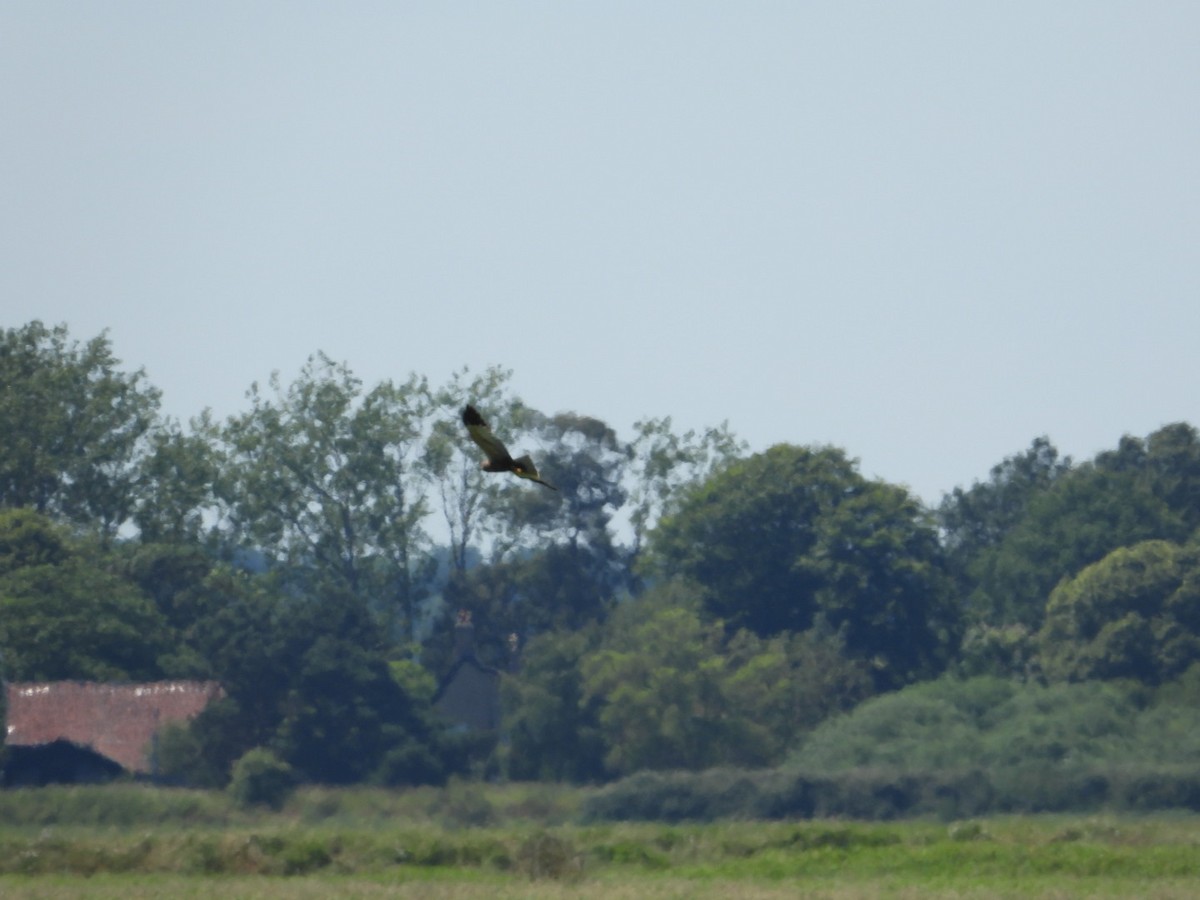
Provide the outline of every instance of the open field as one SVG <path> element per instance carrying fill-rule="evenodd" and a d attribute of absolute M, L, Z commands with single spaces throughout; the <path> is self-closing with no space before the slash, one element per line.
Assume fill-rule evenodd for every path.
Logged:
<path fill-rule="evenodd" d="M 1000 817 L 950 823 L 927 820 L 875 823 L 841 821 L 578 824 L 573 792 L 515 787 L 472 791 L 461 786 L 438 792 L 306 792 L 279 813 L 235 811 L 217 796 L 135 788 L 63 789 L 0 795 L 0 897 L 57 900 L 80 897 L 120 900 L 147 898 L 373 898 L 396 897 L 498 900 L 509 898 L 831 898 L 1121 897 L 1178 898 L 1200 896 L 1200 818 L 1192 815 Z M 483 825 L 465 825 L 455 817 L 489 820 Z"/>

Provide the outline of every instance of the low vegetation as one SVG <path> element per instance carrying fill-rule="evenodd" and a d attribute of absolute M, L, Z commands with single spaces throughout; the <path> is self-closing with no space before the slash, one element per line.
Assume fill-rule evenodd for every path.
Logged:
<path fill-rule="evenodd" d="M 424 897 L 771 897 L 793 895 L 799 885 L 811 896 L 1107 896 L 1182 897 L 1200 891 L 1200 819 L 1189 815 L 1139 817 L 1122 815 L 989 817 L 943 822 L 930 818 L 874 823 L 840 819 L 765 822 L 724 819 L 705 823 L 584 821 L 589 802 L 602 794 L 584 789 L 456 784 L 403 791 L 300 788 L 279 811 L 240 807 L 226 795 L 119 785 L 96 788 L 49 788 L 4 792 L 0 798 L 0 892 L 4 897 L 77 897 L 202 896 L 213 890 L 213 878 L 238 897 L 389 896 L 407 888 Z M 491 810 L 487 824 L 465 825 L 454 818 L 467 806 Z"/>

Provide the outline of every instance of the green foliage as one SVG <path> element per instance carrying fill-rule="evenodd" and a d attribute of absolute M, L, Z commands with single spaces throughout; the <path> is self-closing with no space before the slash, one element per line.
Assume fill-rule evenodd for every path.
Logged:
<path fill-rule="evenodd" d="M 4 654 L 7 679 L 18 680 L 88 679 L 105 680 L 154 679 L 161 674 L 159 659 L 170 647 L 167 623 L 138 587 L 109 570 L 99 548 L 73 540 L 44 516 L 28 510 L 0 511 L 0 649 Z"/>
<path fill-rule="evenodd" d="M 781 445 L 728 466 L 684 495 L 673 516 L 665 517 L 651 537 L 651 567 L 657 575 L 679 574 L 710 589 L 709 609 L 734 627 L 747 627 L 762 635 L 809 628 L 816 613 L 814 596 L 822 583 L 808 567 L 794 564 L 808 555 L 817 543 L 815 525 L 824 510 L 830 509 L 861 481 L 849 459 L 837 449 L 810 450 Z"/>
<path fill-rule="evenodd" d="M 436 661 L 435 668 L 446 669 L 451 663 L 452 620 L 458 609 L 471 610 L 476 630 L 476 646 L 478 657 L 500 668 L 507 668 L 512 658 L 513 635 L 518 642 L 528 635 L 580 630 L 605 619 L 622 582 L 622 568 L 615 560 L 616 550 L 606 538 L 594 544 L 588 542 L 553 544 L 539 551 L 479 566 L 461 576 L 453 574 L 443 593 L 444 608 L 425 658 Z"/>
<path fill-rule="evenodd" d="M 267 579 L 216 568 L 206 580 L 202 598 L 205 610 L 193 636 L 197 652 L 212 662 L 212 673 L 225 687 L 226 697 L 209 705 L 190 726 L 201 746 L 205 767 L 194 777 L 202 784 L 224 784 L 234 760 L 253 747 L 269 746 L 307 779 L 328 783 L 345 783 L 377 777 L 389 783 L 435 782 L 446 777 L 427 701 L 415 701 L 392 675 L 372 617 L 352 597 L 325 597 L 318 600 L 295 600 L 272 590 Z"/>
<path fill-rule="evenodd" d="M 496 811 L 481 785 L 455 778 L 450 781 L 445 791 L 430 805 L 429 812 L 448 827 L 483 827 L 496 823 Z"/>
<path fill-rule="evenodd" d="M 270 380 L 275 397 L 265 398 L 256 385 L 250 392 L 252 411 L 232 418 L 215 434 L 223 455 L 218 492 L 227 509 L 235 537 L 264 551 L 309 590 L 347 593 L 362 602 L 382 603 L 381 614 L 411 639 L 417 622 L 418 604 L 426 597 L 435 568 L 428 537 L 421 524 L 427 513 L 420 477 L 421 434 L 431 407 L 426 384 L 415 376 L 401 387 L 385 381 L 364 395 L 361 382 L 347 368 L 320 354 L 310 359 L 295 382 L 285 387 L 277 375 Z"/>
<path fill-rule="evenodd" d="M 988 551 L 998 546 L 1025 516 L 1032 501 L 1072 469 L 1070 458 L 1060 460 L 1056 449 L 1046 436 L 1035 438 L 1027 451 L 1008 457 L 992 468 L 988 481 L 976 482 L 968 489 L 956 487 L 944 497 L 937 511 L 937 520 L 942 532 L 950 568 L 958 580 L 961 591 L 965 596 L 985 573 L 983 566 Z"/>
<path fill-rule="evenodd" d="M 203 746 L 196 733 L 185 723 L 173 722 L 162 726 L 157 733 L 157 781 L 164 784 L 192 787 L 212 786 L 221 782 L 215 777 L 205 778 L 206 762 L 203 757 Z"/>
<path fill-rule="evenodd" d="M 652 600 L 644 599 L 625 606 L 604 644 L 582 662 L 585 703 L 603 699 L 598 717 L 608 750 L 606 763 L 613 771 L 625 773 L 644 768 L 704 768 L 724 761 L 759 762 L 743 754 L 755 754 L 761 749 L 747 737 L 746 719 L 732 715 L 725 686 L 729 666 L 721 651 L 724 635 L 721 624 L 705 624 L 692 604 L 673 602 L 672 596 L 664 595 Z"/>
<path fill-rule="evenodd" d="M 509 741 L 506 757 L 507 774 L 512 779 L 586 782 L 600 780 L 604 775 L 604 745 L 598 719 L 600 701 L 596 698 L 585 700 L 580 663 L 595 643 L 594 630 L 570 633 L 553 632 L 535 637 L 523 649 L 519 673 L 502 681 L 505 728 Z"/>
<path fill-rule="evenodd" d="M 974 599 L 976 617 L 993 624 L 1018 623 L 1036 631 L 1041 626 L 1048 597 L 1060 578 L 1071 576 L 1119 547 L 1154 538 L 1179 539 L 1186 533 L 1180 518 L 1160 499 L 1142 487 L 1134 473 L 1083 465 L 1032 500 L 1027 514 L 992 553 Z"/>
<path fill-rule="evenodd" d="M 1072 680 L 1119 678 L 1133 678 L 1152 685 L 1180 675 L 1200 659 L 1200 546 L 1183 547 L 1159 539 L 1117 549 L 1055 588 L 1050 597 L 1044 626 L 1039 636 L 1043 669 L 1049 677 Z"/>
<path fill-rule="evenodd" d="M 255 748 L 243 755 L 234 765 L 228 791 L 235 804 L 242 808 L 262 806 L 277 810 L 282 807 L 296 786 L 297 780 L 293 769 L 271 752 L 263 748 Z"/>
<path fill-rule="evenodd" d="M 957 493 L 943 505 L 941 516 L 964 594 L 968 595 L 968 613 L 973 623 L 996 627 L 1018 624 L 1034 633 L 1041 627 L 1049 595 L 1062 578 L 1071 577 L 1114 550 L 1148 540 L 1186 541 L 1200 524 L 1200 437 L 1192 426 L 1178 423 L 1161 428 L 1144 440 L 1125 436 L 1116 450 L 1099 454 L 1094 461 L 1067 470 L 1056 467 L 1053 453 L 1034 451 L 995 476 L 991 486 L 977 486 L 966 494 Z M 1018 499 L 1012 515 L 999 515 L 970 501 L 1002 498 L 1007 491 Z M 980 520 L 992 526 L 971 530 Z M 1128 626 L 1123 629 L 1129 639 L 1137 639 Z"/>
<path fill-rule="evenodd" d="M 799 635 L 780 635 L 765 639 L 744 630 L 728 636 L 721 622 L 705 623 L 696 605 L 694 588 L 674 581 L 622 606 L 606 628 L 600 645 L 580 659 L 583 693 L 581 707 L 594 709 L 606 750 L 606 765 L 612 772 L 627 773 L 641 769 L 699 769 L 715 765 L 764 765 L 779 761 L 794 737 L 832 712 L 848 708 L 871 691 L 870 671 L 864 663 L 846 658 L 840 636 L 815 630 Z"/>
<path fill-rule="evenodd" d="M 925 511 L 903 488 L 864 479 L 841 450 L 780 445 L 725 467 L 702 484 L 688 492 L 654 532 L 651 543 L 652 570 L 661 576 L 679 574 L 704 587 L 704 608 L 734 630 L 744 627 L 762 636 L 808 630 L 820 621 L 844 637 L 847 653 L 872 662 L 872 674 L 881 689 L 939 672 L 957 638 L 957 617 L 935 532 Z"/>
<path fill-rule="evenodd" d="M 533 880 L 550 879 L 577 881 L 582 875 L 583 859 L 580 852 L 569 838 L 542 830 L 526 838 L 516 852 L 516 868 Z"/>
<path fill-rule="evenodd" d="M 956 674 L 965 678 L 980 676 L 1013 677 L 1023 680 L 1033 677 L 1040 671 L 1036 638 L 1029 628 L 1020 624 L 994 625 L 981 622 L 969 626 L 965 629 L 952 670 Z"/>
<path fill-rule="evenodd" d="M 47 327 L 35 320 L 24 327 L 0 330 L 0 435 L 0 508 L 27 508 L 111 534 L 130 517 L 137 502 L 138 463 L 145 451 L 145 439 L 155 424 L 160 393 L 145 383 L 144 372 L 122 373 L 105 333 L 81 345 L 70 340 L 66 326 Z"/>
<path fill-rule="evenodd" d="M 503 531 L 502 518 L 498 513 L 503 482 L 482 472 L 479 450 L 463 432 L 460 415 L 465 405 L 471 402 L 488 412 L 502 438 L 508 438 L 503 429 L 514 420 L 519 403 L 506 392 L 512 372 L 493 365 L 476 376 L 464 368 L 453 373 L 449 381 L 433 393 L 434 402 L 440 413 L 431 424 L 421 457 L 423 468 L 435 482 L 436 499 L 441 508 L 449 538 L 450 568 L 459 577 L 466 572 L 469 562 L 480 546 L 488 544 Z"/>
<path fill-rule="evenodd" d="M 387 753 L 412 738 L 430 738 L 430 725 L 421 718 L 411 699 L 393 679 L 380 652 L 369 650 L 371 635 L 365 613 L 355 611 L 352 604 L 324 603 L 297 616 L 309 628 L 307 640 L 297 633 L 290 682 L 273 744 L 285 759 L 312 780 L 342 784 L 365 780 L 378 768 Z M 393 761 L 393 777 L 401 776 Z"/>
<path fill-rule="evenodd" d="M 729 431 L 727 423 L 700 433 L 690 430 L 681 435 L 672 432 L 670 416 L 659 419 L 645 419 L 634 424 L 636 435 L 629 447 L 632 486 L 629 493 L 631 504 L 630 523 L 634 533 L 633 556 L 637 556 L 647 536 L 665 514 L 669 514 L 687 486 L 699 484 L 745 451 L 747 446 Z"/>
<path fill-rule="evenodd" d="M 138 496 L 132 517 L 141 541 L 148 543 L 191 546 L 202 543 L 210 537 L 211 526 L 206 523 L 205 516 L 216 511 L 214 487 L 221 477 L 221 462 L 212 436 L 214 429 L 206 411 L 194 424 L 191 432 L 186 433 L 174 422 L 164 422 L 150 434 L 148 447 L 139 465 Z"/>
<path fill-rule="evenodd" d="M 868 700 L 849 713 L 818 726 L 805 740 L 791 761 L 795 766 L 814 771 L 833 771 L 863 767 L 885 767 L 918 771 L 962 767 L 987 763 L 979 758 L 982 741 L 981 731 L 988 716 L 1015 693 L 1018 686 L 998 679 L 982 678 L 961 682 L 949 679 L 912 686 L 901 691 Z"/>
<path fill-rule="evenodd" d="M 1200 879 L 1195 816 L 1146 814 L 1149 804 L 1120 815 L 1118 795 L 1154 801 L 1189 796 L 1196 784 L 1149 774 L 1101 779 L 1114 809 L 1082 815 L 1011 815 L 938 822 L 938 788 L 958 789 L 965 799 L 974 788 L 946 777 L 903 780 L 878 773 L 835 782 L 781 773 L 723 772 L 686 775 L 651 773 L 592 794 L 607 798 L 587 824 L 559 824 L 506 816 L 504 800 L 523 788 L 484 785 L 478 788 L 495 810 L 495 824 L 482 827 L 444 827 L 416 809 L 444 793 L 300 789 L 282 811 L 235 808 L 227 793 L 153 790 L 138 786 L 0 792 L 0 893 L 51 897 L 202 896 L 217 892 L 251 897 L 336 896 L 378 893 L 396 884 L 455 897 L 777 896 L 811 888 L 830 896 L 860 896 L 901 891 L 924 897 L 1001 896 L 1084 896 L 1100 890 L 1116 896 L 1161 897 L 1192 896 Z M 669 821 L 633 821 L 610 804 L 619 789 L 633 802 L 635 783 L 653 798 L 670 782 L 676 783 L 676 798 L 700 798 L 699 815 Z M 810 821 L 783 810 L 803 796 L 842 813 Z M 732 800 L 738 796 L 762 799 L 771 821 L 751 817 Z M 865 821 L 862 809 L 892 816 L 901 805 L 922 815 L 893 822 Z M 315 818 L 303 812 L 312 804 L 342 809 L 335 818 Z M 721 799 L 734 814 L 711 816 L 702 803 Z M 771 811 L 771 795 L 785 799 Z"/>
<path fill-rule="evenodd" d="M 89 827 L 116 832 L 151 827 L 213 826 L 228 824 L 230 819 L 229 801 L 224 794 L 204 791 L 156 788 L 127 782 L 120 782 L 102 786 L 83 785 L 42 787 L 30 790 L 0 790 L 0 820 L 6 828 L 25 828 L 41 831 L 53 828 Z"/>
<path fill-rule="evenodd" d="M 1086 778 L 1097 772 L 1104 778 L 1103 795 L 1111 799 L 1125 772 L 1154 770 L 1175 777 L 1178 770 L 1192 766 L 1200 748 L 1200 712 L 1194 702 L 1200 680 L 1200 666 L 1154 693 L 1135 683 L 1021 684 L 994 678 L 944 679 L 866 701 L 846 716 L 832 719 L 815 728 L 789 761 L 801 771 L 836 774 L 858 768 L 906 772 L 963 772 L 979 769 L 989 772 L 998 794 L 1014 797 L 1009 808 L 1031 810 L 1033 783 L 1062 798 L 1042 808 L 1078 807 L 1080 792 L 1087 793 Z"/>
<path fill-rule="evenodd" d="M 934 517 L 901 487 L 865 478 L 842 449 L 780 445 L 750 456 L 725 427 L 676 435 L 668 418 L 640 421 L 628 443 L 603 421 L 577 413 L 542 414 L 508 393 L 509 371 L 459 372 L 437 390 L 419 376 L 366 389 L 347 367 L 316 353 L 293 382 L 251 388 L 249 411 L 217 424 L 204 414 L 187 429 L 157 418 L 159 396 L 140 371 L 123 373 L 105 334 L 82 344 L 35 321 L 0 334 L 0 647 L 6 678 L 218 678 L 227 692 L 188 727 L 168 730 L 159 746 L 167 775 L 220 786 L 246 751 L 266 746 L 304 778 L 326 783 L 438 784 L 482 755 L 514 777 L 593 781 L 635 771 L 773 765 L 802 741 L 812 764 L 961 770 L 961 758 L 997 767 L 994 796 L 1071 793 L 1070 767 L 1157 766 L 1124 778 L 1106 767 L 1096 795 L 1163 791 L 1200 741 L 1190 706 L 1167 695 L 1200 697 L 1184 673 L 1200 671 L 1200 597 L 1196 588 L 1200 518 L 1200 433 L 1178 422 L 1073 466 L 1043 437 L 993 469 L 989 480 L 951 492 Z M 435 677 L 449 666 L 450 618 L 460 606 L 473 611 L 480 658 L 503 669 L 507 742 L 445 733 L 430 713 Z M 531 449 L 561 495 L 485 474 L 458 418 L 465 401 L 480 403 L 515 450 Z M 1019 686 L 994 680 L 942 681 L 865 704 L 863 699 L 947 671 L 1072 682 L 1131 678 L 1159 694 L 1122 685 Z M 425 526 L 440 504 L 450 546 L 436 549 Z M 840 809 L 870 809 L 872 788 L 853 793 L 845 781 Z M 323 857 L 296 849 L 298 871 Z"/>
<path fill-rule="evenodd" d="M 988 809 L 991 791 L 978 773 L 900 773 L 884 770 L 853 770 L 827 776 L 787 770 L 762 770 L 754 772 L 716 769 L 700 773 L 670 772 L 642 772 L 604 787 L 586 799 L 582 813 L 585 822 L 616 821 L 706 822 L 733 819 L 773 820 L 842 817 L 866 820 L 886 820 L 904 816 L 937 814 L 952 817 L 977 814 Z M 855 836 L 841 830 L 837 835 L 823 834 L 813 839 L 812 846 L 850 846 Z"/>

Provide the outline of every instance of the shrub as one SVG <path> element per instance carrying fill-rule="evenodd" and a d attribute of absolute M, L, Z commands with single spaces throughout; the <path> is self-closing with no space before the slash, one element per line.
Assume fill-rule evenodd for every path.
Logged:
<path fill-rule="evenodd" d="M 265 748 L 256 748 L 249 751 L 235 763 L 228 791 L 238 807 L 264 806 L 276 810 L 280 809 L 294 790 L 297 780 L 291 767 Z"/>

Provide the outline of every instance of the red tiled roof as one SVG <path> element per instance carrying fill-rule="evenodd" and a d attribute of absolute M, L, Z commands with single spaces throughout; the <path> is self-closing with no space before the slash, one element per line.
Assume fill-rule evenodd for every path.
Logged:
<path fill-rule="evenodd" d="M 149 772 L 148 749 L 154 733 L 165 724 L 189 720 L 224 693 L 219 684 L 212 681 L 166 681 L 140 684 L 112 684 L 85 682 L 7 683 L 7 744 L 21 746 L 45 744 L 62 738 L 88 746 L 132 772 Z"/>

